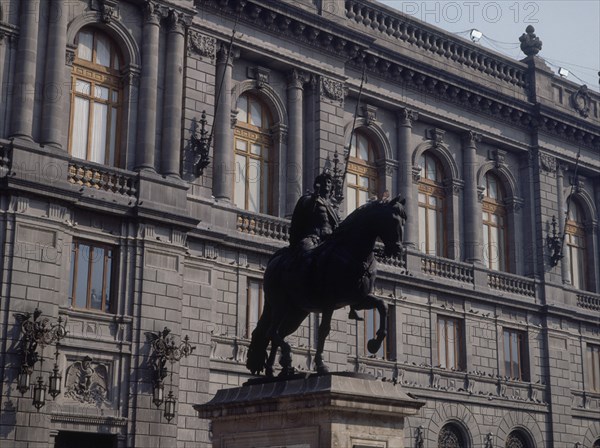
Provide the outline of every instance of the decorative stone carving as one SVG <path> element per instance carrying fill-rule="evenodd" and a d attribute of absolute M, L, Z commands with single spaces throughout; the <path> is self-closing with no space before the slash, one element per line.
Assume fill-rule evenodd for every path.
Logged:
<path fill-rule="evenodd" d="M 440 146 L 444 143 L 444 139 L 445 131 L 441 129 L 436 128 L 426 129 L 426 137 L 433 142 L 432 145 L 435 148 Z"/>
<path fill-rule="evenodd" d="M 461 448 L 464 446 L 461 434 L 460 434 L 455 426 L 451 425 L 445 425 L 440 431 L 438 438 L 438 448 Z"/>
<path fill-rule="evenodd" d="M 167 28 L 169 32 L 175 32 L 184 35 L 186 31 L 191 24 L 192 20 L 192 16 L 188 14 L 174 10 L 175 9 L 170 9 L 167 14 Z"/>
<path fill-rule="evenodd" d="M 521 41 L 520 47 L 523 52 L 526 56 L 533 56 L 537 55 L 542 48 L 542 41 L 536 36 L 535 32 L 535 28 L 531 25 L 526 28 L 526 32 L 519 38 L 520 43 Z"/>
<path fill-rule="evenodd" d="M 247 74 L 248 78 L 255 80 L 255 84 L 256 88 L 260 90 L 267 85 L 269 85 L 270 79 L 270 70 L 266 68 L 258 66 L 253 67 L 247 67 Z"/>
<path fill-rule="evenodd" d="M 143 5 L 144 19 L 147 23 L 152 23 L 158 25 L 163 17 L 164 18 L 165 13 L 164 8 L 154 1 L 147 0 Z"/>
<path fill-rule="evenodd" d="M 526 448 L 529 446 L 528 444 L 521 434 L 515 431 L 511 433 L 510 433 L 506 440 L 505 447 L 508 448 Z"/>
<path fill-rule="evenodd" d="M 547 172 L 554 173 L 556 172 L 557 166 L 556 158 L 548 154 L 547 154 L 540 152 L 539 154 L 540 166 L 543 170 Z"/>
<path fill-rule="evenodd" d="M 204 256 L 209 259 L 217 259 L 218 257 L 218 250 L 215 246 L 211 245 L 206 245 L 205 248 L 204 252 Z"/>
<path fill-rule="evenodd" d="M 343 102 L 344 98 L 344 86 L 342 82 L 334 80 L 329 78 L 321 77 L 321 90 L 320 92 L 321 96 L 334 101 Z"/>
<path fill-rule="evenodd" d="M 76 361 L 68 367 L 66 375 L 65 396 L 73 399 L 82 403 L 94 404 L 98 406 L 108 401 L 109 379 L 109 370 L 108 366 L 102 363 L 95 362 L 91 357 L 87 356 L 81 361 Z"/>
<path fill-rule="evenodd" d="M 488 155 L 489 159 L 494 161 L 495 163 L 495 168 L 498 169 L 502 167 L 506 167 L 506 151 L 505 151 L 498 149 L 494 149 L 490 151 Z"/>
<path fill-rule="evenodd" d="M 368 127 L 371 123 L 377 121 L 377 107 L 370 105 L 367 104 L 362 106 L 362 114 L 365 119 L 365 123 Z"/>
<path fill-rule="evenodd" d="M 487 433 L 484 440 L 484 448 L 493 448 L 492 437 L 493 437 L 492 433 Z"/>
<path fill-rule="evenodd" d="M 112 22 L 113 20 L 118 19 L 118 8 L 116 0 L 91 0 L 90 9 L 100 12 L 102 22 L 108 24 Z"/>
<path fill-rule="evenodd" d="M 582 117 L 587 118 L 589 114 L 590 110 L 590 106 L 591 98 L 588 92 L 588 89 L 586 85 L 583 85 L 575 92 L 571 95 L 570 99 L 571 105 Z"/>
<path fill-rule="evenodd" d="M 407 108 L 401 108 L 398 112 L 398 117 L 402 125 L 408 126 L 412 126 L 413 122 L 418 120 L 418 112 L 415 111 Z"/>
<path fill-rule="evenodd" d="M 208 36 L 203 35 L 198 32 L 194 31 L 190 31 L 188 35 L 188 55 L 196 54 L 202 57 L 206 57 L 212 60 L 216 57 L 216 39 Z"/>
<path fill-rule="evenodd" d="M 476 131 L 469 130 L 462 135 L 463 143 L 465 146 L 472 147 L 476 147 L 478 142 L 479 142 L 483 139 L 482 138 L 481 134 L 474 132 Z"/>
<path fill-rule="evenodd" d="M 287 73 L 288 88 L 289 87 L 297 88 L 302 89 L 305 83 L 311 81 L 312 77 L 305 72 L 295 69 L 293 69 Z"/>
<path fill-rule="evenodd" d="M 477 197 L 479 202 L 482 202 L 484 198 L 485 188 L 484 186 L 477 186 Z"/>
<path fill-rule="evenodd" d="M 422 425 L 421 425 L 416 428 L 415 435 L 415 444 L 416 448 L 424 448 L 424 429 Z"/>
<path fill-rule="evenodd" d="M 75 46 L 68 45 L 67 48 L 65 56 L 65 62 L 68 66 L 72 67 L 74 62 L 76 50 L 78 48 Z"/>

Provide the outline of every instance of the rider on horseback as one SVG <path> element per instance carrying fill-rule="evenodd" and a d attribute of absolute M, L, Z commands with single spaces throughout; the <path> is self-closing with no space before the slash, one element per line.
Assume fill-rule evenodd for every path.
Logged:
<path fill-rule="evenodd" d="M 333 184 L 332 176 L 327 172 L 323 172 L 317 176 L 314 182 L 314 192 L 303 195 L 298 201 L 294 210 L 291 223 L 290 234 L 290 248 L 295 249 L 300 248 L 302 252 L 312 249 L 329 238 L 340 223 L 340 219 L 332 202 Z M 351 307 L 348 318 L 358 320 L 364 320 L 356 314 L 356 310 Z"/>

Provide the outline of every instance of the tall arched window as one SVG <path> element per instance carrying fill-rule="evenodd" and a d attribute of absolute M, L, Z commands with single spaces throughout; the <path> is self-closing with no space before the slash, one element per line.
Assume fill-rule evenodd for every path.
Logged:
<path fill-rule="evenodd" d="M 531 446 L 527 439 L 521 431 L 512 431 L 508 436 L 505 444 L 505 448 L 528 448 Z"/>
<path fill-rule="evenodd" d="M 508 266 L 507 226 L 507 213 L 503 201 L 505 196 L 502 185 L 498 177 L 492 173 L 485 174 L 485 189 L 482 207 L 483 213 L 483 251 L 484 261 L 489 269 L 508 271 Z"/>
<path fill-rule="evenodd" d="M 584 290 L 587 288 L 587 275 L 585 267 L 586 263 L 586 249 L 585 242 L 586 236 L 585 232 L 583 211 L 577 201 L 572 200 L 569 207 L 569 213 L 565 230 L 566 238 L 566 245 L 570 261 L 570 266 L 572 285 L 576 288 Z"/>
<path fill-rule="evenodd" d="M 271 177 L 269 161 L 272 148 L 272 139 L 270 133 L 271 119 L 270 112 L 267 106 L 255 96 L 250 94 L 242 94 L 238 100 L 238 109 L 237 122 L 234 133 L 235 169 L 234 202 L 237 207 L 254 212 L 269 213 L 271 206 L 271 190 L 269 184 Z"/>
<path fill-rule="evenodd" d="M 346 180 L 346 194 L 347 214 L 349 214 L 357 208 L 365 203 L 374 196 L 377 196 L 377 169 L 375 163 L 375 155 L 374 146 L 365 134 L 359 131 L 356 131 L 352 140 L 349 158 L 348 170 Z"/>
<path fill-rule="evenodd" d="M 418 187 L 419 211 L 419 249 L 427 254 L 439 256 L 446 256 L 445 245 L 445 240 L 443 228 L 444 206 L 444 191 L 442 183 L 443 177 L 442 167 L 438 159 L 428 152 L 424 152 L 420 158 L 421 174 Z"/>
<path fill-rule="evenodd" d="M 438 448 L 467 448 L 464 435 L 463 435 L 461 430 L 457 426 L 453 424 L 446 424 L 441 428 L 438 438 Z"/>
<path fill-rule="evenodd" d="M 118 127 L 122 97 L 120 69 L 122 64 L 118 47 L 105 33 L 93 28 L 84 28 L 76 36 L 77 48 L 73 65 L 72 78 L 69 150 L 73 157 L 113 166 L 119 165 L 119 131 Z"/>

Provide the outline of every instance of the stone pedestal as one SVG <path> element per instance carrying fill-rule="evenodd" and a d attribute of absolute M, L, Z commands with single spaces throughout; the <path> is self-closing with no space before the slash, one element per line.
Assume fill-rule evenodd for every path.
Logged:
<path fill-rule="evenodd" d="M 298 376 L 289 379 L 271 380 L 252 380 L 241 387 L 220 390 L 209 403 L 194 406 L 202 419 L 212 419 L 212 439 L 214 448 L 404 448 L 404 418 L 416 413 L 426 403 L 409 398 L 399 386 L 376 380 L 364 375 L 337 373 L 339 374 Z"/>

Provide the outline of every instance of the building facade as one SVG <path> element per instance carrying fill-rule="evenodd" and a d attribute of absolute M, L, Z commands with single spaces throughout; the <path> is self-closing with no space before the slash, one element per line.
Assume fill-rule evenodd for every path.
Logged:
<path fill-rule="evenodd" d="M 365 341 L 374 333 L 372 312 L 365 312 L 363 322 L 348 321 L 346 309 L 335 312 L 325 358 L 332 371 L 366 371 L 427 401 L 418 416 L 406 420 L 406 447 L 578 447 L 600 447 L 600 94 L 554 75 L 538 54 L 541 44 L 531 27 L 522 37 L 523 61 L 510 59 L 370 0 L 50 0 L 0 1 L 0 238 L 0 446 L 10 448 L 123 447 L 209 447 L 210 424 L 197 418 L 191 405 L 208 401 L 218 388 L 241 385 L 249 376 L 244 366 L 249 337 L 262 309 L 262 275 L 271 253 L 286 244 L 292 207 L 321 171 L 350 150 L 342 216 L 376 196 L 403 194 L 406 198 L 405 254 L 380 261 L 376 295 L 385 298 L 391 311 L 386 347 L 369 357 Z M 313 315 L 290 340 L 298 369 L 310 370 L 319 316 Z M 202 150 L 211 142 L 207 167 Z"/>

